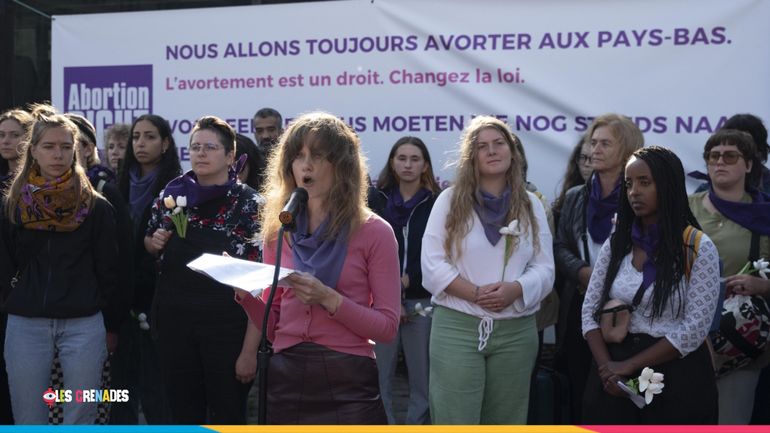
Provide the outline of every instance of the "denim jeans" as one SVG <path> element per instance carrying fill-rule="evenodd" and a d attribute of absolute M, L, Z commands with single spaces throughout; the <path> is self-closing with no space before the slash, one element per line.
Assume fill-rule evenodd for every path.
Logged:
<path fill-rule="evenodd" d="M 387 415 L 389 424 L 396 424 L 393 405 L 393 383 L 395 379 L 399 348 L 403 348 L 404 355 L 407 368 L 409 388 L 409 398 L 405 423 L 418 425 L 430 423 L 429 403 L 428 399 L 429 353 L 428 347 L 430 338 L 431 318 L 415 313 L 415 304 L 420 303 L 423 308 L 431 306 L 429 297 L 424 299 L 405 299 L 405 307 L 409 318 L 408 322 L 400 324 L 397 337 L 392 343 L 383 343 L 377 342 L 374 348 L 379 375 L 380 391 Z"/>
<path fill-rule="evenodd" d="M 49 411 L 42 396 L 49 386 L 54 353 L 57 348 L 63 372 L 64 388 L 72 391 L 72 401 L 60 404 L 64 404 L 64 424 L 94 424 L 97 413 L 97 403 L 87 402 L 80 403 L 75 400 L 76 390 L 100 390 L 101 371 L 106 357 L 106 335 L 101 312 L 88 317 L 62 319 L 44 318 L 34 318 L 12 315 L 8 317 L 4 351 L 14 419 L 17 424 L 47 424 Z"/>

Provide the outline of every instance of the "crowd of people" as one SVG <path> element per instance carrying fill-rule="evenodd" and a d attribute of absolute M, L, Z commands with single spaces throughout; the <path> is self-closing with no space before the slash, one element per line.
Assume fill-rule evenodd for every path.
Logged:
<path fill-rule="evenodd" d="M 397 365 L 403 356 L 408 376 L 407 424 L 526 424 L 534 402 L 531 398 L 545 325 L 556 323 L 555 373 L 565 376 L 570 391 L 560 399 L 570 424 L 743 424 L 768 422 L 770 313 L 765 299 L 770 298 L 770 178 L 767 131 L 759 118 L 746 114 L 733 116 L 703 146 L 705 172 L 688 174 L 707 182 L 688 197 L 680 157 L 665 147 L 645 146 L 643 134 L 630 118 L 611 113 L 597 117 L 570 153 L 559 197 L 550 205 L 527 178 L 526 146 L 503 121 L 487 116 L 474 117 L 461 134 L 454 184 L 442 192 L 436 181 L 429 147 L 417 136 L 397 139 L 373 182 L 356 132 L 336 116 L 319 112 L 303 114 L 286 125 L 278 110 L 261 108 L 253 118 L 254 142 L 214 115 L 198 118 L 188 138 L 191 170 L 183 173 L 169 122 L 150 113 L 106 130 L 100 155 L 94 126 L 84 117 L 40 104 L 0 113 L 0 179 L 3 195 L 0 230 L 3 356 L 0 360 L 0 422 L 47 425 L 53 405 L 62 407 L 64 424 L 138 424 L 141 413 L 148 424 L 246 424 L 247 396 L 257 373 L 257 352 L 266 313 L 271 349 L 266 396 L 268 424 L 396 424 L 393 387 Z M 274 291 L 267 287 L 260 295 L 219 283 L 185 266 L 204 252 L 293 268 Z M 126 389 L 131 398 L 101 406 L 70 400 L 48 402 L 40 396 L 50 388 L 52 367 L 59 366 L 63 388 L 71 390 Z M 308 202 L 297 211 L 293 231 L 283 234 L 278 216 L 296 188 L 306 189 Z"/>

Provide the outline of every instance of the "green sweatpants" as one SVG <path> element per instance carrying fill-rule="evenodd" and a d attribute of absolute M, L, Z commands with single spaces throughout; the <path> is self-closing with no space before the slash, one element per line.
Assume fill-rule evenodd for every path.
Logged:
<path fill-rule="evenodd" d="M 526 424 L 527 417 L 531 376 L 537 356 L 538 340 L 534 315 L 504 320 L 495 320 L 485 348 L 479 352 L 480 323 L 482 319 L 436 305 L 433 315 L 430 344 L 429 394 L 431 417 L 434 424 Z"/>

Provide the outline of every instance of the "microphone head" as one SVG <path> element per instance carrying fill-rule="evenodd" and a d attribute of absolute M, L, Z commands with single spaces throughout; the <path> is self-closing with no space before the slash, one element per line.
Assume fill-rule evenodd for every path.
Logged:
<path fill-rule="evenodd" d="M 294 221 L 297 211 L 306 205 L 308 200 L 308 193 L 304 188 L 298 187 L 292 193 L 288 201 L 279 215 L 279 221 L 284 225 L 291 225 Z"/>

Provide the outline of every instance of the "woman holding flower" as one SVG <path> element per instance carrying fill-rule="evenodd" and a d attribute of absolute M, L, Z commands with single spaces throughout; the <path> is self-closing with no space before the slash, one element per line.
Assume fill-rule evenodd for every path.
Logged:
<path fill-rule="evenodd" d="M 660 147 L 638 149 L 625 166 L 624 181 L 621 186 L 616 229 L 599 251 L 582 308 L 582 329 L 594 360 L 588 376 L 583 402 L 582 422 L 589 424 L 703 424 L 716 423 L 717 393 L 706 338 L 715 312 L 719 293 L 719 264 L 716 248 L 708 236 L 702 235 L 699 242 L 684 241 L 685 230 L 690 226 L 697 230 L 699 226 L 688 205 L 681 162 L 671 150 Z M 628 334 L 618 343 L 604 341 L 610 337 L 598 325 L 603 312 L 610 299 L 630 307 Z M 639 389 L 645 393 L 649 404 L 638 409 L 617 384 L 638 376 Z M 645 366 L 665 375 L 664 386 L 655 378 Z M 688 252 L 695 257 L 688 263 Z"/>
<path fill-rule="evenodd" d="M 543 205 L 535 195 L 526 191 L 521 170 L 522 157 L 517 148 L 518 140 L 503 122 L 493 117 L 481 116 L 473 119 L 463 134 L 455 186 L 448 189 L 438 197 L 427 224 L 422 246 L 423 285 L 431 294 L 434 306 L 430 346 L 430 405 L 432 422 L 439 424 L 523 424 L 527 420 L 530 380 L 538 349 L 538 341 L 535 316 L 541 301 L 551 290 L 554 274 L 551 235 Z"/>
<path fill-rule="evenodd" d="M 395 424 L 392 405 L 392 391 L 399 351 L 402 346 L 408 371 L 409 387 L 409 403 L 407 411 L 406 424 L 430 424 L 428 397 L 428 381 L 429 363 L 428 348 L 431 324 L 430 314 L 424 309 L 429 308 L 431 294 L 422 287 L 422 273 L 420 261 L 422 239 L 431 209 L 440 190 L 435 180 L 429 152 L 423 141 L 419 138 L 406 136 L 398 139 L 391 149 L 387 164 L 380 173 L 376 189 L 370 189 L 368 206 L 389 223 L 394 230 L 399 247 L 402 292 L 401 321 L 397 338 L 393 343 L 378 342 L 375 347 L 379 372 L 380 389 L 390 424 Z"/>
<path fill-rule="evenodd" d="M 752 295 L 770 298 L 770 280 L 762 278 L 762 274 L 749 274 L 740 272 L 746 263 L 756 261 L 760 258 L 770 259 L 770 196 L 748 186 L 747 178 L 757 160 L 755 143 L 750 135 L 741 131 L 723 129 L 711 136 L 704 147 L 704 155 L 711 184 L 708 189 L 690 196 L 690 207 L 706 233 L 712 238 L 717 247 L 724 266 L 723 274 L 726 278 L 727 297 L 735 295 Z M 718 378 L 719 396 L 719 422 L 726 424 L 748 424 L 752 414 L 754 394 L 761 368 L 770 363 L 770 352 L 766 352 L 750 364 L 732 371 Z"/>
<path fill-rule="evenodd" d="M 159 340 L 161 366 L 173 424 L 245 424 L 245 400 L 256 370 L 256 341 L 253 330 L 247 335 L 247 316 L 233 300 L 232 289 L 190 269 L 185 265 L 204 253 L 220 254 L 225 252 L 232 256 L 250 260 L 261 260 L 260 251 L 255 239 L 259 229 L 257 218 L 261 199 L 253 189 L 237 181 L 238 167 L 234 167 L 235 133 L 227 123 L 213 116 L 206 116 L 197 121 L 192 131 L 189 147 L 192 170 L 168 183 L 153 206 L 145 240 L 147 251 L 160 257 L 160 270 L 155 298 L 157 306 L 156 326 Z"/>

